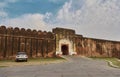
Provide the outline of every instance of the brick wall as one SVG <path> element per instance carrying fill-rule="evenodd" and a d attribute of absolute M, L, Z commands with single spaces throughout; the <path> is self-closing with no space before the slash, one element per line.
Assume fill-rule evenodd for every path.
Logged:
<path fill-rule="evenodd" d="M 76 39 L 76 50 L 79 55 L 89 56 L 92 57 L 115 57 L 120 58 L 120 41 L 113 41 L 98 39 L 90 38 L 82 37 L 84 38 L 78 37 L 74 38 Z"/>
<path fill-rule="evenodd" d="M 23 28 L 20 28 L 22 29 L 15 27 L 17 28 L 13 28 L 11 27 L 7 28 L 4 26 L 0 26 L 0 59 L 10 59 L 14 57 L 17 52 L 22 51 L 27 52 L 28 56 L 31 57 L 53 57 L 55 52 L 55 41 L 54 34 L 52 32 L 48 32 L 44 31 L 44 32 L 39 30 L 39 31 L 28 29 L 27 30 Z"/>

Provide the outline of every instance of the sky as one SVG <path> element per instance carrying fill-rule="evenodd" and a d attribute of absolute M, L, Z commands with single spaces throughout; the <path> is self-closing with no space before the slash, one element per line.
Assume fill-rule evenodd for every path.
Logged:
<path fill-rule="evenodd" d="M 44 30 L 48 31 L 52 31 L 52 28 L 54 28 L 58 27 L 74 29 L 76 32 L 76 34 L 79 34 L 84 36 L 85 37 L 96 38 L 110 40 L 120 41 L 120 0 L 0 0 L 0 25 L 4 25 L 7 27 L 15 27 L 24 28 L 29 29 L 27 28 L 39 30 L 45 31 Z"/>

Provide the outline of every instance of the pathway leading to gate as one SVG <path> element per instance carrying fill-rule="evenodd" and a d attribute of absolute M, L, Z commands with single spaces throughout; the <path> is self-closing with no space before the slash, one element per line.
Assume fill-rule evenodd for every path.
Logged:
<path fill-rule="evenodd" d="M 42 65 L 30 66 L 26 66 L 12 67 L 0 68 L 0 77 L 120 77 L 120 69 L 109 67 L 106 62 L 99 60 L 94 60 L 86 58 L 71 56 L 63 56 L 69 60 L 69 61 L 63 63 L 53 64 Z"/>

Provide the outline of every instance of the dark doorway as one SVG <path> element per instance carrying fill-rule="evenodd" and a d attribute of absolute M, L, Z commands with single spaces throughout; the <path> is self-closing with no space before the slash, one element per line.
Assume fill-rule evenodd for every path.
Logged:
<path fill-rule="evenodd" d="M 65 44 L 61 46 L 61 48 L 63 55 L 68 55 L 69 54 L 69 50 L 67 49 L 69 49 L 67 44 Z"/>

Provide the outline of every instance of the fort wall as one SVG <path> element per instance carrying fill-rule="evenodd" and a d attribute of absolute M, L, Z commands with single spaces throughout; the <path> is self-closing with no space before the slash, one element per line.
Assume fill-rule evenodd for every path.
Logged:
<path fill-rule="evenodd" d="M 28 29 L 21 28 L 21 29 L 17 27 L 15 28 L 10 27 L 6 28 L 5 26 L 0 26 L 0 59 L 9 59 L 14 58 L 16 53 L 22 51 L 27 52 L 27 53 L 29 57 L 53 57 L 55 52 L 55 38 L 53 33 L 52 32 L 40 31 L 39 29 L 39 31 Z"/>
<path fill-rule="evenodd" d="M 79 55 L 91 57 L 115 57 L 120 58 L 120 41 L 113 41 L 101 39 L 97 39 L 93 38 L 84 37 L 81 35 L 79 35 L 75 34 L 75 31 L 71 29 L 58 28 L 54 28 L 52 32 L 48 32 L 39 30 L 40 31 L 35 30 L 20 28 L 16 27 L 14 28 L 10 27 L 6 28 L 5 26 L 0 26 L 0 59 L 10 59 L 14 58 L 17 52 L 22 51 L 23 51 L 27 53 L 29 57 L 34 57 L 32 58 L 39 57 L 54 57 L 57 55 Z"/>
<path fill-rule="evenodd" d="M 120 41 L 114 41 L 99 39 L 84 37 L 82 37 L 82 38 L 78 36 L 78 37 L 75 38 L 76 40 L 75 39 L 76 43 L 76 51 L 78 55 L 80 55 L 92 57 L 115 57 L 120 58 Z"/>

